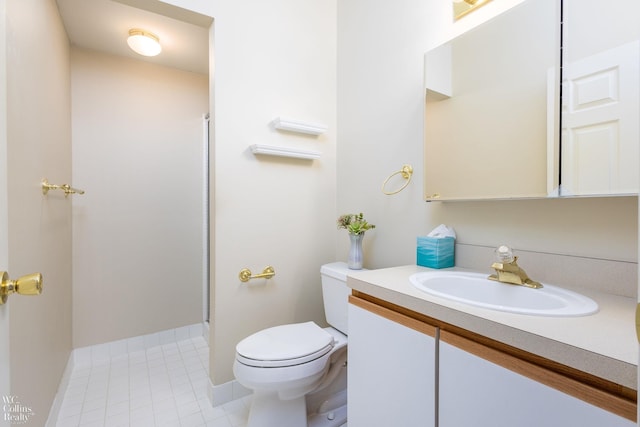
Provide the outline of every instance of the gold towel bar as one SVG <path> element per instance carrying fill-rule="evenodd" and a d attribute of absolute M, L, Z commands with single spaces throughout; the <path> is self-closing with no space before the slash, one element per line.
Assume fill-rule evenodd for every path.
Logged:
<path fill-rule="evenodd" d="M 387 195 L 393 195 L 398 193 L 404 189 L 410 183 L 413 173 L 413 169 L 411 165 L 405 164 L 402 169 L 391 174 L 384 182 L 382 186 L 382 192 Z M 386 191 L 385 189 L 386 185 L 391 178 L 399 174 L 407 181 L 400 188 L 394 191 Z"/>
<path fill-rule="evenodd" d="M 42 192 L 45 196 L 49 190 L 55 190 L 59 189 L 64 191 L 65 197 L 71 194 L 79 194 L 81 195 L 85 193 L 83 190 L 72 188 L 69 184 L 64 184 L 60 185 L 50 184 L 46 178 L 43 179 L 41 184 L 42 186 Z"/>
<path fill-rule="evenodd" d="M 239 277 L 242 282 L 247 282 L 251 279 L 262 278 L 271 279 L 275 274 L 275 269 L 271 266 L 267 266 L 261 274 L 252 275 L 251 271 L 247 268 L 240 270 Z"/>

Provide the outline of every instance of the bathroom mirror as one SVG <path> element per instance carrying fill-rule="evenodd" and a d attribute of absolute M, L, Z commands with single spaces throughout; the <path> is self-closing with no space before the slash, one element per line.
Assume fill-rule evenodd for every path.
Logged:
<path fill-rule="evenodd" d="M 424 200 L 468 200 L 623 195 L 638 194 L 639 134 L 638 42 L 640 30 L 640 3 L 636 0 L 615 0 L 604 2 L 586 2 L 578 0 L 528 0 L 424 55 L 426 87 L 424 165 Z M 564 12 L 562 77 L 560 71 L 560 8 Z"/>
<path fill-rule="evenodd" d="M 426 103 L 425 108 L 425 200 L 463 200 L 538 197 L 546 197 L 548 193 L 547 169 L 558 169 L 554 164 L 547 165 L 547 150 L 558 151 L 558 125 L 557 108 L 552 105 L 551 114 L 547 113 L 549 99 L 553 103 L 558 96 L 547 92 L 559 86 L 559 3 L 555 0 L 529 0 L 497 16 L 491 20 L 426 53 L 425 58 Z M 558 185 L 554 180 L 549 186 Z"/>

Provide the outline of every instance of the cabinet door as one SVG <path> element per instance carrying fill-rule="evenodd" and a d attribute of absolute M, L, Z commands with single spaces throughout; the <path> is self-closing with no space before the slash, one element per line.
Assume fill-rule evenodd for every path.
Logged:
<path fill-rule="evenodd" d="M 439 427 L 459 427 L 463 426 L 492 427 L 605 427 L 627 427 L 636 426 L 633 422 L 604 410 L 465 351 L 447 343 L 444 334 L 439 339 Z"/>
<path fill-rule="evenodd" d="M 435 339 L 425 333 L 396 322 L 349 303 L 348 395 L 348 427 L 380 427 L 384 426 L 423 427 L 435 426 Z M 435 328 L 428 326 L 426 332 L 432 331 L 435 335 Z M 420 328 L 417 321 L 415 327 Z"/>

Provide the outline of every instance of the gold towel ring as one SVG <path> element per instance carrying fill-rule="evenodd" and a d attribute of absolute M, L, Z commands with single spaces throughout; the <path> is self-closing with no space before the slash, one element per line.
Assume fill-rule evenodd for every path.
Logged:
<path fill-rule="evenodd" d="M 411 165 L 405 164 L 402 169 L 393 173 L 386 179 L 382 185 L 382 192 L 387 195 L 393 195 L 398 193 L 404 189 L 410 183 L 413 173 L 413 169 Z M 385 189 L 386 185 L 391 178 L 399 174 L 407 181 L 400 188 L 395 191 L 386 191 Z"/>

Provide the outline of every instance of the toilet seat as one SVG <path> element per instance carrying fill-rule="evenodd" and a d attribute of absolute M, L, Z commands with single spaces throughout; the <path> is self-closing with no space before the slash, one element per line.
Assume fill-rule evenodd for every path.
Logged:
<path fill-rule="evenodd" d="M 236 360 L 245 365 L 256 367 L 273 368 L 299 365 L 319 358 L 330 352 L 335 344 L 333 336 L 313 322 L 282 325 L 260 331 L 242 340 L 236 347 Z"/>

